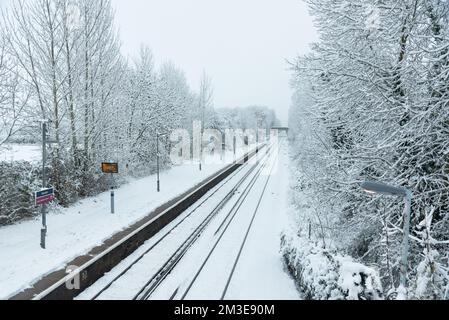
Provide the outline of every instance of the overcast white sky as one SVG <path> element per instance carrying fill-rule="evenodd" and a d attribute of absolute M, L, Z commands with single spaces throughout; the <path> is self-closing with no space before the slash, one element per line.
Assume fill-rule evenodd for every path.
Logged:
<path fill-rule="evenodd" d="M 203 69 L 212 77 L 214 83 L 216 107 L 229 107 L 255 105 L 265 105 L 276 109 L 281 120 L 287 121 L 292 92 L 289 87 L 290 74 L 285 60 L 294 58 L 298 54 L 307 52 L 310 43 L 317 38 L 306 5 L 300 0 L 112 0 L 116 10 L 116 22 L 121 34 L 124 53 L 131 57 L 137 54 L 142 43 L 147 44 L 152 50 L 158 63 L 171 60 L 184 70 L 192 88 L 198 88 Z"/>
<path fill-rule="evenodd" d="M 169 59 L 184 70 L 191 87 L 195 89 L 199 87 L 201 75 L 204 69 L 212 77 L 214 84 L 216 107 L 230 107 L 254 105 L 266 105 L 276 110 L 280 119 L 286 124 L 292 93 L 289 86 L 290 73 L 286 61 L 309 50 L 309 44 L 316 40 L 316 34 L 306 6 L 302 0 L 112 0 L 116 13 L 116 24 L 119 28 L 123 45 L 123 53 L 131 58 L 138 54 L 141 44 L 147 44 L 152 50 L 158 64 Z M 8 2 L 8 0 L 0 0 L 0 6 Z"/>

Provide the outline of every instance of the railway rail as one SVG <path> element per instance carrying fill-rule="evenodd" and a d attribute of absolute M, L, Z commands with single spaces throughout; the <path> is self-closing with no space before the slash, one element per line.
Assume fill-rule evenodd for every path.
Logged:
<path fill-rule="evenodd" d="M 215 188 L 217 188 L 216 192 L 225 185 L 227 181 L 240 172 L 245 165 L 262 150 L 268 146 L 263 145 L 245 155 L 235 163 L 229 166 L 218 173 L 189 193 L 185 195 L 175 203 L 171 205 L 165 210 L 126 236 L 115 243 L 70 274 L 56 281 L 49 287 L 34 293 L 32 297 L 33 300 L 72 300 L 94 284 L 106 274 L 112 270 L 125 259 L 130 256 L 146 242 L 160 232 L 193 206 L 200 201 L 198 207 L 208 199 L 211 195 L 204 199 L 202 198 Z M 79 282 L 79 287 L 74 289 L 67 286 L 68 283 L 72 283 L 76 278 Z M 195 236 L 185 243 L 185 247 L 189 248 L 194 242 Z M 98 293 L 94 298 L 97 298 L 110 287 L 110 283 Z M 178 261 L 183 256 L 178 253 L 173 257 Z M 177 225 L 181 224 L 186 218 L 195 212 L 195 207 L 187 217 L 182 220 Z M 201 228 L 199 228 L 196 236 L 201 236 Z M 221 209 L 218 207 L 213 211 L 217 212 Z M 212 212 L 209 221 L 213 218 Z M 142 291 L 142 293 L 147 293 L 147 291 Z M 206 220 L 204 225 L 207 226 Z"/>
<path fill-rule="evenodd" d="M 221 295 L 220 299 L 225 300 L 227 294 L 241 257 L 250 233 L 252 229 L 262 201 L 265 196 L 267 188 L 273 173 L 274 167 L 273 165 L 269 170 L 270 171 L 263 185 L 262 191 L 258 197 L 256 206 L 252 213 L 250 223 L 246 229 L 244 238 L 239 247 L 239 250 L 228 276 L 224 278 L 226 282 Z M 242 194 L 242 201 L 234 209 L 235 209 L 231 219 L 227 221 L 226 225 L 222 230 L 218 238 L 209 252 L 207 257 L 184 292 L 180 299 L 185 300 L 189 295 L 192 288 L 202 271 L 203 271 L 212 255 L 217 252 L 217 248 L 237 214 L 243 203 L 246 199 L 260 177 L 260 173 L 255 179 L 251 181 L 251 187 Z M 271 162 L 264 163 L 264 167 L 269 166 Z M 172 296 L 173 300 L 176 296 L 177 293 Z M 275 156 L 277 156 L 276 151 L 275 152 Z"/>
<path fill-rule="evenodd" d="M 247 169 L 243 166 L 226 179 L 198 203 L 187 211 L 185 216 L 163 233 L 156 242 L 148 244 L 145 250 L 133 257 L 132 261 L 124 262 L 127 266 L 115 276 L 109 277 L 106 282 L 94 289 L 95 295 L 85 296 L 81 299 L 89 298 L 93 300 L 108 297 L 108 290 L 120 280 L 125 288 L 128 284 L 126 277 L 133 280 L 133 268 L 139 264 L 145 268 L 152 269 L 144 263 L 154 264 L 157 254 L 153 252 L 157 247 L 170 248 L 169 237 L 178 238 L 179 234 L 174 234 L 177 228 L 186 224 L 193 214 L 200 215 L 201 209 L 206 212 L 203 206 L 210 201 L 211 208 L 200 222 L 193 227 L 187 226 L 193 230 L 181 240 L 178 246 L 172 251 L 167 259 L 160 261 L 156 271 L 149 276 L 142 282 L 142 286 L 132 294 L 134 300 L 149 300 L 159 288 L 198 241 L 214 220 L 216 231 L 211 234 L 212 238 L 205 241 L 213 240 L 215 244 L 210 250 L 204 262 L 192 279 L 187 289 L 178 286 L 169 299 L 176 299 L 180 291 L 184 292 L 180 299 L 185 299 L 193 285 L 204 268 L 233 221 L 255 185 L 260 180 L 263 170 L 269 169 L 273 146 L 267 146 L 266 152 L 258 162 Z M 257 206 L 253 212 L 251 222 L 246 230 L 246 234 L 235 262 L 226 283 L 225 292 L 229 286 L 241 255 L 247 238 L 250 232 L 271 175 L 270 173 L 264 185 L 263 191 L 258 198 Z M 226 188 L 224 195 L 218 193 Z M 224 210 L 225 206 L 230 206 L 230 210 Z M 115 290 L 121 290 L 119 285 Z M 155 256 L 151 257 L 152 252 Z"/>
<path fill-rule="evenodd" d="M 157 246 L 163 245 L 163 241 L 195 213 L 208 201 L 215 195 L 233 178 L 243 169 L 243 165 L 228 178 L 222 182 L 220 184 L 212 193 L 208 195 L 198 204 L 194 208 L 188 209 L 189 213 L 166 232 L 165 232 L 163 236 L 136 258 L 121 272 L 110 281 L 97 293 L 92 297 L 92 301 L 98 298 L 105 292 L 116 282 L 128 272 Z M 183 255 L 182 252 L 184 252 L 192 245 L 196 238 L 200 236 L 201 233 L 216 214 L 228 200 L 237 189 L 239 185 L 236 185 L 227 195 L 214 209 L 204 221 L 195 230 L 188 239 L 184 241 L 180 247 L 161 268 L 157 275 L 156 275 L 148 282 L 146 286 L 151 282 L 155 281 L 159 283 L 165 278 L 164 275 L 168 274 L 169 266 L 174 267 L 175 263 L 181 259 Z M 250 173 L 250 170 L 241 180 L 242 183 Z M 135 297 L 134 299 L 144 291 L 143 288 Z"/>
<path fill-rule="evenodd" d="M 269 146 L 265 157 L 261 160 L 261 164 L 257 163 L 251 169 L 243 178 L 239 180 L 237 184 L 226 196 L 217 207 L 198 229 L 193 232 L 187 241 L 187 245 L 182 245 L 176 253 L 176 258 L 168 260 L 164 266 L 160 271 L 160 273 L 156 274 L 134 298 L 140 300 L 149 300 L 162 282 L 173 270 L 181 259 L 186 253 L 200 235 L 210 223 L 210 222 L 224 206 L 227 203 L 235 196 L 235 192 L 246 182 L 248 178 L 251 178 L 249 182 L 240 194 L 230 210 L 226 214 L 219 228 L 215 231 L 214 236 L 219 235 L 216 244 L 212 249 L 204 263 L 191 283 L 188 290 L 184 293 L 183 298 L 185 297 L 210 256 L 216 248 L 218 242 L 220 241 L 237 214 L 243 203 L 253 188 L 256 182 L 260 177 L 263 169 L 267 166 L 268 161 L 271 150 Z M 174 299 L 179 291 L 179 287 L 173 294 L 170 299 Z M 254 171 L 256 173 L 251 176 Z"/>

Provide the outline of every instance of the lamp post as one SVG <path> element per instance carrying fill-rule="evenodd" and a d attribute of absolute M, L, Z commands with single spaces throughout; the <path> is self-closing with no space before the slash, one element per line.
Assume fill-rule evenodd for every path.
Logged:
<path fill-rule="evenodd" d="M 44 190 L 47 186 L 46 166 L 47 156 L 47 149 L 46 149 L 48 141 L 47 137 L 48 133 L 48 122 L 44 121 L 42 123 L 42 187 Z M 42 217 L 41 240 L 41 248 L 46 250 L 46 237 L 48 229 L 47 226 L 47 221 L 46 217 L 47 213 L 47 208 L 45 204 L 41 208 Z"/>
<path fill-rule="evenodd" d="M 47 188 L 48 180 L 48 176 L 46 170 L 46 165 L 48 153 L 47 150 L 47 145 L 51 144 L 55 144 L 58 142 L 49 138 L 49 124 L 53 121 L 49 120 L 42 120 L 42 179 L 42 188 L 43 190 Z M 40 244 L 42 249 L 46 249 L 46 239 L 48 230 L 47 221 L 47 205 L 43 204 L 41 208 L 42 219 L 41 236 L 41 242 Z"/>
<path fill-rule="evenodd" d="M 157 155 L 157 192 L 160 192 L 161 188 L 160 187 L 160 158 L 159 145 L 159 141 L 160 137 L 164 137 L 168 135 L 166 134 L 162 134 L 158 132 L 156 133 L 157 137 L 156 141 Z"/>
<path fill-rule="evenodd" d="M 203 166 L 202 161 L 203 163 L 203 148 L 204 130 L 205 132 L 204 125 L 204 110 L 203 113 L 203 119 L 201 123 L 201 130 L 200 147 L 200 152 L 199 167 L 199 171 L 202 171 Z"/>
<path fill-rule="evenodd" d="M 157 132 L 157 143 L 156 141 L 157 147 L 157 192 L 160 192 L 160 161 L 159 146 L 159 142 L 160 134 L 161 133 Z"/>
<path fill-rule="evenodd" d="M 402 254 L 401 258 L 400 269 L 400 288 L 399 293 L 404 295 L 406 298 L 407 290 L 407 270 L 408 266 L 409 244 L 411 213 L 412 192 L 408 189 L 404 188 L 395 187 L 381 183 L 375 182 L 366 182 L 362 184 L 362 189 L 366 192 L 370 194 L 379 194 L 383 195 L 392 196 L 403 197 L 405 201 L 404 221 L 403 232 Z"/>
<path fill-rule="evenodd" d="M 236 155 L 237 139 L 235 135 L 233 137 L 233 162 L 235 165 L 236 161 Z"/>

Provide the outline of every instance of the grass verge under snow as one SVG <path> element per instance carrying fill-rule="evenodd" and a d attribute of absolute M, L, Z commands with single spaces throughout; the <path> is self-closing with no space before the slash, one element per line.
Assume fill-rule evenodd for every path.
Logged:
<path fill-rule="evenodd" d="M 376 270 L 355 262 L 352 258 L 343 256 L 325 249 L 290 232 L 284 232 L 282 236 L 281 250 L 286 266 L 294 278 L 298 286 L 303 292 L 305 299 L 312 300 L 378 300 L 382 299 L 382 287 L 380 279 Z"/>

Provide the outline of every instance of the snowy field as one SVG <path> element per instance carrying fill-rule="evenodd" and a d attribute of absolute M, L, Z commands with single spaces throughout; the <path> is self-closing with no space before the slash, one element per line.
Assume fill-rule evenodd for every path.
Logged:
<path fill-rule="evenodd" d="M 155 192 L 156 184 L 156 176 L 152 176 L 129 183 L 116 190 L 116 215 L 111 215 L 110 210 L 110 193 L 106 192 L 98 196 L 86 199 L 69 208 L 54 210 L 48 214 L 48 225 L 47 250 L 41 250 L 40 245 L 40 233 L 41 223 L 40 219 L 25 221 L 16 225 L 0 228 L 0 299 L 8 298 L 21 291 L 44 276 L 63 267 L 75 258 L 88 252 L 115 234 L 125 229 L 146 216 L 155 209 L 170 200 L 175 198 L 226 166 L 232 162 L 233 157 L 226 159 L 228 163 L 215 161 L 209 158 L 203 166 L 203 171 L 198 171 L 198 165 L 185 165 L 173 168 L 161 174 L 161 193 Z M 245 152 L 241 150 L 237 155 L 241 155 Z"/>
<path fill-rule="evenodd" d="M 236 197 L 224 206 L 220 212 L 212 221 L 205 231 L 170 274 L 152 295 L 151 300 L 181 299 L 184 293 L 189 300 L 206 299 L 220 299 L 248 228 L 265 186 L 268 181 L 266 190 L 233 277 L 224 299 L 239 300 L 245 299 L 258 300 L 297 300 L 301 298 L 292 280 L 284 269 L 281 255 L 279 251 L 280 243 L 280 234 L 287 223 L 288 202 L 287 198 L 289 176 L 287 147 L 282 146 L 279 156 L 279 164 L 271 177 L 262 174 L 259 178 L 232 222 L 227 214 L 238 202 Z M 249 179 L 240 187 L 236 195 L 242 194 L 257 170 L 250 171 L 251 166 L 245 166 L 241 171 L 229 178 L 229 182 L 222 187 L 218 186 L 207 195 L 212 197 L 198 208 L 191 208 L 145 244 L 108 274 L 81 295 L 78 299 L 91 299 L 111 281 L 149 249 L 154 248 L 102 294 L 99 299 L 108 299 L 130 300 L 142 289 L 144 285 L 160 268 L 190 234 L 207 216 L 220 201 L 246 173 L 250 173 Z M 187 288 L 217 240 L 218 245 L 208 260 L 199 276 L 187 294 Z M 277 152 L 273 152 L 272 159 L 277 157 Z M 228 230 L 223 226 L 230 221 Z"/>
<path fill-rule="evenodd" d="M 41 161 L 42 157 L 42 147 L 37 145 L 28 145 L 13 144 L 0 147 L 0 162 L 7 162 L 24 161 L 33 163 Z"/>

